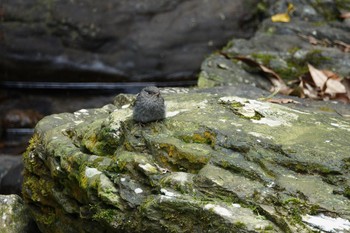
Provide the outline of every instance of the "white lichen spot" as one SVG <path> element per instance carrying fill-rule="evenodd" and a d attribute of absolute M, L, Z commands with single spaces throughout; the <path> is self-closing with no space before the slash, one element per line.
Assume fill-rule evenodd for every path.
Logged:
<path fill-rule="evenodd" d="M 204 206 L 204 209 L 207 210 L 211 210 L 215 212 L 217 214 L 223 217 L 232 217 L 232 215 L 231 211 L 221 206 L 212 204 L 208 204 Z"/>
<path fill-rule="evenodd" d="M 247 134 L 249 134 L 256 137 L 268 139 L 273 139 L 273 137 L 268 135 L 266 135 L 256 132 L 250 132 Z"/>
<path fill-rule="evenodd" d="M 283 175 L 283 176 L 294 179 L 299 179 L 297 177 L 289 174 L 290 175 Z"/>
<path fill-rule="evenodd" d="M 271 182 L 267 184 L 267 186 L 268 188 L 272 188 L 276 186 L 276 183 L 275 182 Z"/>
<path fill-rule="evenodd" d="M 256 120 L 252 119 L 252 121 L 253 123 L 264 124 L 268 125 L 272 127 L 275 127 L 283 125 L 285 123 L 284 121 L 280 121 L 275 119 L 263 118 L 259 119 L 261 120 Z"/>
<path fill-rule="evenodd" d="M 176 172 L 178 173 L 173 173 L 172 179 L 178 182 L 182 185 L 184 185 L 187 181 L 188 183 L 189 178 L 189 174 L 184 172 Z"/>
<path fill-rule="evenodd" d="M 83 123 L 85 121 L 80 120 L 78 121 L 72 121 L 77 125 Z"/>
<path fill-rule="evenodd" d="M 126 180 L 126 178 L 121 178 L 120 180 L 121 182 L 125 182 Z"/>
<path fill-rule="evenodd" d="M 59 137 L 55 136 L 51 138 L 53 139 L 51 140 L 55 140 Z"/>
<path fill-rule="evenodd" d="M 60 167 L 58 166 L 57 165 L 56 170 L 60 170 Z"/>
<path fill-rule="evenodd" d="M 88 113 L 88 110 L 86 109 L 82 109 L 77 112 L 85 113 Z"/>
<path fill-rule="evenodd" d="M 2 219 L 4 222 L 7 218 L 7 215 L 4 213 L 2 217 Z"/>
<path fill-rule="evenodd" d="M 127 105 L 124 105 L 120 108 L 125 109 L 130 107 L 130 104 L 125 104 Z"/>
<path fill-rule="evenodd" d="M 335 127 L 339 127 L 340 125 L 336 123 L 331 123 L 331 125 Z"/>
<path fill-rule="evenodd" d="M 174 193 L 162 188 L 160 191 L 160 192 L 166 196 L 172 197 L 176 197 L 178 195 Z"/>
<path fill-rule="evenodd" d="M 143 192 L 144 191 L 140 188 L 137 188 L 133 191 L 137 194 L 139 194 Z"/>
<path fill-rule="evenodd" d="M 342 218 L 335 218 L 329 217 L 323 214 L 320 214 L 315 216 L 309 215 L 302 216 L 302 221 L 315 228 L 322 230 L 326 232 L 337 232 L 341 233 L 342 232 L 346 232 L 350 231 L 350 221 Z"/>
<path fill-rule="evenodd" d="M 85 176 L 89 178 L 93 177 L 93 176 L 101 174 L 102 172 L 98 170 L 95 168 L 91 168 L 87 167 L 85 170 Z"/>
<path fill-rule="evenodd" d="M 325 140 L 325 143 L 329 143 L 333 141 L 331 140 Z"/>
<path fill-rule="evenodd" d="M 279 105 L 273 105 L 275 104 L 260 101 L 247 99 L 234 96 L 230 96 L 226 97 L 221 97 L 218 102 L 230 105 L 232 104 L 239 103 L 242 107 L 237 107 L 237 111 L 242 115 L 249 118 L 252 118 L 252 122 L 260 124 L 264 124 L 268 125 L 272 127 L 281 126 L 292 126 L 291 122 L 298 119 L 298 115 L 292 112 L 294 111 L 287 107 Z M 262 116 L 259 120 L 253 118 L 257 117 L 257 113 Z"/>
<path fill-rule="evenodd" d="M 139 167 L 143 169 L 145 171 L 151 173 L 157 173 L 158 169 L 157 171 L 157 168 L 152 165 L 148 163 L 146 164 L 139 164 Z"/>
<path fill-rule="evenodd" d="M 237 203 L 233 203 L 232 206 L 236 208 L 240 208 L 241 206 L 241 205 Z"/>
<path fill-rule="evenodd" d="M 181 112 L 179 111 L 173 111 L 171 112 L 166 112 L 166 117 L 169 118 L 167 117 L 172 117 L 177 115 Z"/>
<path fill-rule="evenodd" d="M 219 121 L 224 123 L 228 120 L 223 119 L 219 119 Z"/>
<path fill-rule="evenodd" d="M 57 119 L 62 120 L 62 118 L 58 116 L 54 116 L 53 118 Z"/>
<path fill-rule="evenodd" d="M 241 132 L 243 130 L 239 129 L 236 129 L 237 132 Z"/>
<path fill-rule="evenodd" d="M 206 108 L 208 101 L 209 100 L 205 100 L 203 101 L 199 103 L 198 102 L 198 107 L 202 109 L 205 108 Z"/>
<path fill-rule="evenodd" d="M 259 143 L 261 143 L 261 140 L 259 139 L 255 140 Z"/>

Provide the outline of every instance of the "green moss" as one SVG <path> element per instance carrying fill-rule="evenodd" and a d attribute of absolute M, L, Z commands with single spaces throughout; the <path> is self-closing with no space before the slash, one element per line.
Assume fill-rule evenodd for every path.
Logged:
<path fill-rule="evenodd" d="M 270 66 L 271 59 L 272 60 L 276 58 L 276 56 L 270 54 L 260 53 L 254 53 L 250 55 L 252 56 L 252 57 L 257 60 L 257 62 L 261 63 L 266 66 Z"/>
<path fill-rule="evenodd" d="M 234 223 L 234 228 L 238 230 L 239 229 L 243 229 L 241 230 L 246 229 L 246 224 L 242 222 L 238 221 Z"/>
<path fill-rule="evenodd" d="M 216 134 L 210 131 L 205 131 L 202 133 L 195 133 L 191 135 L 184 135 L 180 136 L 181 139 L 187 143 L 196 143 L 207 144 L 213 147 L 215 146 L 216 138 Z"/>
<path fill-rule="evenodd" d="M 36 221 L 45 225 L 49 225 L 53 224 L 56 220 L 56 215 L 53 208 L 42 206 L 41 205 L 40 212 L 32 212 Z"/>
<path fill-rule="evenodd" d="M 283 165 L 294 171 L 301 173 L 307 174 L 311 174 L 316 173 L 324 175 L 331 174 L 336 174 L 339 172 L 330 169 L 330 168 L 325 166 L 325 165 L 314 163 L 308 163 L 297 161 L 285 161 L 284 160 Z"/>
<path fill-rule="evenodd" d="M 235 41 L 231 40 L 221 49 L 224 51 L 229 49 L 233 47 L 234 47 L 234 42 Z"/>
<path fill-rule="evenodd" d="M 322 0 L 317 0 L 313 2 L 311 2 L 311 4 L 316 10 L 319 13 L 328 21 L 334 21 L 339 19 L 339 15 L 340 13 L 338 9 L 336 7 L 333 2 L 321 1 Z"/>
<path fill-rule="evenodd" d="M 345 11 L 350 11 L 350 1 L 348 0 L 335 0 L 336 5 L 338 9 L 343 9 Z"/>
<path fill-rule="evenodd" d="M 92 218 L 94 220 L 98 221 L 102 220 L 109 223 L 113 222 L 115 220 L 115 216 L 119 215 L 118 214 L 118 211 L 114 209 L 103 209 L 99 207 L 98 208 L 94 207 L 96 208 L 92 208 L 96 211 Z"/>
<path fill-rule="evenodd" d="M 344 192 L 344 196 L 350 199 L 350 187 L 348 186 L 349 187 L 345 187 Z"/>
<path fill-rule="evenodd" d="M 303 225 L 301 216 L 307 214 L 311 215 L 315 215 L 319 213 L 320 207 L 316 203 L 316 205 L 308 203 L 305 201 L 295 197 L 290 197 L 283 201 L 281 204 L 286 210 L 288 213 L 288 218 L 290 218 L 294 224 Z"/>

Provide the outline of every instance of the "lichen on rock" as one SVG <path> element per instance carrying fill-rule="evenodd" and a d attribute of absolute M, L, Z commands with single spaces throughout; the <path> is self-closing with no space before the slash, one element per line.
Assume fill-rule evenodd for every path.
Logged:
<path fill-rule="evenodd" d="M 304 217 L 328 213 L 346 220 L 350 215 L 350 201 L 347 192 L 349 185 L 348 154 L 349 122 L 336 115 L 330 117 L 324 114 L 260 101 L 232 96 L 192 91 L 164 94 L 168 112 L 175 112 L 162 121 L 141 125 L 131 120 L 131 105 L 120 104 L 110 105 L 101 108 L 49 116 L 40 121 L 36 128 L 35 134 L 24 156 L 25 168 L 23 192 L 25 200 L 42 232 L 212 232 L 312 232 Z M 251 112 L 258 113 L 260 117 L 247 117 L 245 107 Z"/>

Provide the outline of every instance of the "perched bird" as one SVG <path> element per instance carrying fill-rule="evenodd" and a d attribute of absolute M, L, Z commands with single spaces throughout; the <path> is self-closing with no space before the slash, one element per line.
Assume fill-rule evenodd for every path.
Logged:
<path fill-rule="evenodd" d="M 165 118 L 165 107 L 164 100 L 160 94 L 160 92 L 158 88 L 154 86 L 150 86 L 143 88 L 139 94 L 137 96 L 133 112 L 133 117 L 134 121 L 142 123 L 147 123 L 149 122 L 161 120 Z"/>

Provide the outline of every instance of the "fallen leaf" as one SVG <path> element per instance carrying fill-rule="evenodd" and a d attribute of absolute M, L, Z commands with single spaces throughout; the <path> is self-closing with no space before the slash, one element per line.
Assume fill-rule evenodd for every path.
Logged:
<path fill-rule="evenodd" d="M 313 45 L 317 45 L 321 42 L 319 40 L 312 36 L 302 35 L 304 34 L 299 34 L 297 35 L 306 40 L 308 40 L 309 43 Z"/>
<path fill-rule="evenodd" d="M 235 56 L 234 58 L 243 62 L 252 67 L 256 67 L 260 69 L 266 76 L 272 84 L 275 87 L 271 90 L 269 91 L 274 92 L 275 90 L 279 90 L 280 93 L 288 95 L 292 90 L 292 89 L 288 87 L 278 74 L 271 69 L 247 57 L 241 56 Z"/>
<path fill-rule="evenodd" d="M 287 23 L 291 21 L 291 19 L 288 13 L 279 13 L 281 14 L 277 14 L 272 16 L 271 17 L 272 22 L 282 22 Z"/>
<path fill-rule="evenodd" d="M 348 44 L 344 42 L 336 40 L 334 42 L 335 46 L 336 45 L 344 52 L 350 52 L 350 44 Z"/>
<path fill-rule="evenodd" d="M 308 64 L 309 71 L 312 78 L 316 86 L 317 87 L 321 90 L 324 90 L 325 84 L 328 78 L 322 71 L 317 69 L 310 64 Z"/>
<path fill-rule="evenodd" d="M 345 94 L 346 92 L 345 86 L 342 84 L 340 80 L 333 79 L 329 78 L 325 84 L 325 94 L 329 94 L 331 97 L 335 97 L 337 93 L 338 94 Z"/>
<path fill-rule="evenodd" d="M 294 5 L 290 3 L 288 3 L 288 5 L 287 12 L 283 13 L 276 14 L 272 16 L 271 17 L 272 22 L 282 22 L 287 23 L 291 21 L 291 19 L 290 15 L 295 9 Z"/>
<path fill-rule="evenodd" d="M 350 18 L 350 12 L 345 12 L 341 14 L 340 17 L 341 18 L 345 19 Z"/>
<path fill-rule="evenodd" d="M 322 70 L 322 71 L 327 77 L 333 79 L 340 80 L 342 79 L 338 76 L 339 75 L 334 72 L 329 70 L 328 70 Z"/>

